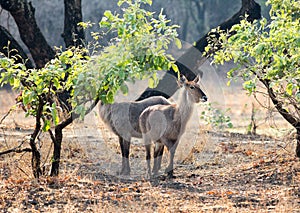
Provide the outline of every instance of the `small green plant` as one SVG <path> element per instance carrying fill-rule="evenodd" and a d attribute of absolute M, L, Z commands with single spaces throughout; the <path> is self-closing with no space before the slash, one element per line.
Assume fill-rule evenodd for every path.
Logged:
<path fill-rule="evenodd" d="M 201 112 L 200 118 L 204 120 L 207 124 L 210 124 L 212 128 L 217 128 L 222 130 L 225 128 L 232 128 L 233 126 L 232 121 L 231 123 L 231 118 L 227 115 L 225 114 L 231 109 L 226 109 L 226 111 L 223 111 L 214 107 L 213 107 L 211 103 L 208 103 L 205 107 L 204 111 Z"/>

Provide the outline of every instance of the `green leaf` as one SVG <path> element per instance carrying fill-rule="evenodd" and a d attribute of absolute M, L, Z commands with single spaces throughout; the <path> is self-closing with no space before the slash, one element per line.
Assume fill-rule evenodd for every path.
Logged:
<path fill-rule="evenodd" d="M 110 10 L 106 10 L 104 13 L 104 16 L 108 18 L 110 21 L 113 17 L 113 15 L 111 11 Z"/>
<path fill-rule="evenodd" d="M 256 88 L 256 84 L 252 81 L 254 80 L 247 80 L 249 81 L 245 81 L 243 84 L 243 86 L 250 94 L 255 91 Z"/>
<path fill-rule="evenodd" d="M 19 88 L 20 86 L 20 79 L 16 78 L 14 81 L 13 87 L 15 88 Z"/>
<path fill-rule="evenodd" d="M 174 72 L 179 72 L 178 66 L 174 63 L 171 63 L 171 66 Z"/>
<path fill-rule="evenodd" d="M 43 131 L 46 132 L 51 128 L 51 122 L 49 120 L 45 120 L 44 123 L 43 127 L 42 128 Z"/>
<path fill-rule="evenodd" d="M 229 80 L 226 85 L 229 87 L 231 84 L 231 80 Z"/>
<path fill-rule="evenodd" d="M 151 76 L 148 80 L 148 84 L 149 88 L 155 88 L 156 84 L 155 85 L 155 81 Z"/>
<path fill-rule="evenodd" d="M 109 103 L 113 103 L 114 101 L 114 94 L 111 90 L 109 91 L 108 92 L 106 96 L 106 102 Z"/>
<path fill-rule="evenodd" d="M 61 87 L 59 80 L 57 78 L 53 78 L 53 83 L 56 88 L 56 89 L 60 89 Z"/>
<path fill-rule="evenodd" d="M 292 96 L 293 92 L 293 86 L 294 88 L 293 83 L 289 83 L 286 88 L 286 91 L 289 96 Z"/>
<path fill-rule="evenodd" d="M 174 40 L 177 47 L 180 49 L 182 48 L 182 44 L 180 40 L 181 39 L 175 38 Z"/>
<path fill-rule="evenodd" d="M 56 107 L 56 103 L 54 103 L 56 102 L 52 103 L 51 110 L 52 118 L 55 126 L 58 125 L 59 122 L 59 118 Z"/>
<path fill-rule="evenodd" d="M 123 94 L 123 95 L 127 95 L 128 93 L 128 86 L 126 84 L 122 84 L 120 88 L 120 89 Z"/>
<path fill-rule="evenodd" d="M 152 0 L 143 0 L 143 2 L 150 5 L 151 7 L 152 3 Z"/>
<path fill-rule="evenodd" d="M 233 128 L 233 124 L 230 122 L 228 124 L 227 122 L 227 126 L 230 128 Z"/>
<path fill-rule="evenodd" d="M 73 52 L 70 50 L 68 50 L 64 52 L 63 51 L 62 56 L 72 57 L 73 56 Z"/>

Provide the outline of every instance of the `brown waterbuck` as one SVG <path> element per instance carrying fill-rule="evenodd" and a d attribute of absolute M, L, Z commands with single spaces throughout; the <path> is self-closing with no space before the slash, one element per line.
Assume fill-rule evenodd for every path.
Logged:
<path fill-rule="evenodd" d="M 207 97 L 197 84 L 199 80 L 199 75 L 193 81 L 189 81 L 183 76 L 181 76 L 179 85 L 184 87 L 179 104 L 165 105 L 158 105 L 150 106 L 143 111 L 139 119 L 140 128 L 142 132 L 144 142 L 146 150 L 147 167 L 149 176 L 151 177 L 151 167 L 150 165 L 151 155 L 150 151 L 151 147 L 151 141 L 155 141 L 154 158 L 153 175 L 156 176 L 161 166 L 161 162 L 164 146 L 166 146 L 170 154 L 169 164 L 166 170 L 169 178 L 173 178 L 173 165 L 174 155 L 180 139 L 185 130 L 187 123 L 191 116 L 193 109 L 195 103 L 203 102 L 207 101 Z"/>
<path fill-rule="evenodd" d="M 100 108 L 100 116 L 102 119 L 119 138 L 119 142 L 121 150 L 122 156 L 122 165 L 121 170 L 118 174 L 125 175 L 129 175 L 130 173 L 129 157 L 130 147 L 131 138 L 134 137 L 138 138 L 142 138 L 142 136 L 139 125 L 139 116 L 147 107 L 158 104 L 163 105 L 170 105 L 171 103 L 165 98 L 161 96 L 155 96 L 141 101 L 133 102 L 124 102 L 109 104 L 105 104 L 101 103 Z"/>

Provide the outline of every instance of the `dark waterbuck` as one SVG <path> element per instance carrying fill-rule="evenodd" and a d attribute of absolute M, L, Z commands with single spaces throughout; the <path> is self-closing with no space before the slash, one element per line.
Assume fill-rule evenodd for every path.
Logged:
<path fill-rule="evenodd" d="M 133 102 L 125 102 L 109 104 L 100 104 L 100 116 L 102 119 L 119 138 L 119 142 L 122 154 L 122 165 L 120 173 L 122 175 L 129 175 L 130 173 L 129 157 L 130 147 L 131 138 L 134 137 L 138 138 L 142 138 L 142 136 L 139 125 L 139 116 L 147 107 L 158 104 L 163 105 L 170 105 L 171 103 L 165 98 L 161 96 L 157 96 L 155 97 L 151 97 L 147 99 L 141 101 Z"/>

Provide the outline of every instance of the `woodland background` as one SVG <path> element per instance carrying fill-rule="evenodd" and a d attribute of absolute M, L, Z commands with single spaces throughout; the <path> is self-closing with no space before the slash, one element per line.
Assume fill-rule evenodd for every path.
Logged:
<path fill-rule="evenodd" d="M 229 0 L 225 1 L 221 0 L 163 0 L 165 1 L 154 0 L 150 10 L 159 13 L 162 7 L 169 20 L 171 18 L 172 23 L 181 26 L 178 31 L 180 39 L 191 44 L 200 38 L 212 28 L 217 26 L 238 11 L 241 5 L 241 0 Z M 64 9 L 63 0 L 54 0 L 50 1 L 46 0 L 32 0 L 31 2 L 36 9 L 35 13 L 37 22 L 41 30 L 50 46 L 64 46 L 64 42 L 61 35 L 63 31 Z M 117 0 L 82 0 L 83 21 L 91 21 L 97 25 L 101 19 L 105 10 L 118 11 Z M 22 44 L 12 17 L 4 10 L 0 10 L 0 24 L 3 26 Z M 265 0 L 258 0 L 257 3 L 261 4 L 263 17 L 268 17 L 268 7 L 265 6 Z M 92 28 L 85 32 L 87 40 L 91 40 L 89 33 L 96 30 Z M 102 42 L 104 45 L 109 39 L 108 37 L 103 37 Z M 22 45 L 26 52 L 26 46 Z"/>

